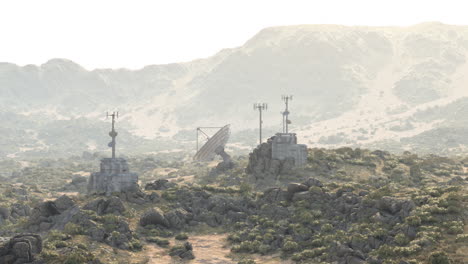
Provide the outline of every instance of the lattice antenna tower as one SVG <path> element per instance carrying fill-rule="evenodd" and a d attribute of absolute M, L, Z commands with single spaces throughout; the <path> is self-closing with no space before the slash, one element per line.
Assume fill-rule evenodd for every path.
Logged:
<path fill-rule="evenodd" d="M 112 112 L 112 114 L 109 114 L 107 111 L 106 115 L 106 119 L 110 117 L 112 118 L 112 129 L 109 133 L 109 135 L 112 139 L 112 141 L 107 145 L 112 148 L 112 159 L 115 159 L 115 152 L 116 142 L 116 138 L 118 134 L 115 130 L 115 120 L 119 117 L 119 113 L 117 112 Z"/>
<path fill-rule="evenodd" d="M 289 101 L 291 101 L 293 97 L 292 95 L 284 95 L 283 94 L 282 99 L 285 103 L 285 111 L 281 113 L 283 117 L 283 133 L 288 133 L 288 125 L 292 123 L 291 122 L 288 117 L 290 113 L 289 110 Z"/>
<path fill-rule="evenodd" d="M 263 122 L 262 117 L 262 112 L 267 110 L 268 109 L 268 105 L 265 103 L 254 103 L 253 108 L 254 106 L 254 110 L 258 110 L 259 112 L 259 144 L 262 144 L 262 126 Z"/>

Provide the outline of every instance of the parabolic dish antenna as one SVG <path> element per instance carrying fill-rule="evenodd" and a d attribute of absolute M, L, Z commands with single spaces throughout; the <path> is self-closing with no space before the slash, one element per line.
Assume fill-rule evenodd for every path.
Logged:
<path fill-rule="evenodd" d="M 217 154 L 222 147 L 223 150 L 230 136 L 230 125 L 226 125 L 219 130 L 211 137 L 208 140 L 197 152 L 194 157 L 193 156 L 194 161 L 204 162 L 213 160 Z"/>

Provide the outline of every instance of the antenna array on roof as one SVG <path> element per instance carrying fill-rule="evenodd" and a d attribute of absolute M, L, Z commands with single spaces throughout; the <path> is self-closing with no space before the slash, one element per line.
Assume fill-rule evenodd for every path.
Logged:
<path fill-rule="evenodd" d="M 285 111 L 281 113 L 283 116 L 283 133 L 288 133 L 288 125 L 292 123 L 291 122 L 288 117 L 288 116 L 290 113 L 288 108 L 289 106 L 289 101 L 292 100 L 293 96 L 291 95 L 284 95 L 283 94 L 282 99 L 285 103 Z"/>

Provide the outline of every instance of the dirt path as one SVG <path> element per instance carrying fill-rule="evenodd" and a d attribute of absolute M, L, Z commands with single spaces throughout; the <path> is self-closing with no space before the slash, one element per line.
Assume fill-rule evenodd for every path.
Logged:
<path fill-rule="evenodd" d="M 190 236 L 189 241 L 192 245 L 194 254 L 196 258 L 190 261 L 185 261 L 170 257 L 168 254 L 168 250 L 152 244 L 145 245 L 143 253 L 148 261 L 148 264 L 180 264 L 184 263 L 189 264 L 236 264 L 238 261 L 232 259 L 227 256 L 231 253 L 226 241 L 226 234 L 214 234 L 212 235 L 204 235 Z M 263 264 L 270 264 L 277 263 L 290 264 L 290 261 L 283 261 L 278 258 L 280 257 L 276 255 L 270 256 L 248 255 L 249 258 L 255 259 L 256 263 Z M 170 240 L 172 246 L 178 243 L 185 243 L 180 241 Z"/>
<path fill-rule="evenodd" d="M 148 264 L 176 264 L 180 263 L 201 264 L 233 264 L 237 263 L 226 257 L 230 252 L 229 248 L 225 246 L 225 235 L 202 235 L 198 236 L 191 236 L 188 241 L 192 244 L 194 253 L 196 257 L 193 261 L 186 261 L 178 260 L 175 258 L 171 258 L 168 254 L 168 250 L 151 244 L 146 244 L 143 252 L 149 260 Z M 182 243 L 171 239 L 171 245 Z"/>

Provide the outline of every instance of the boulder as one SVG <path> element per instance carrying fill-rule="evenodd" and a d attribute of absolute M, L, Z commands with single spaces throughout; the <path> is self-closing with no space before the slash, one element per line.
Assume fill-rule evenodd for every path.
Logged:
<path fill-rule="evenodd" d="M 309 188 L 313 186 L 319 187 L 323 187 L 323 186 L 322 182 L 314 178 L 310 178 L 306 180 L 303 184 L 309 187 Z"/>
<path fill-rule="evenodd" d="M 275 188 L 270 188 L 264 191 L 262 198 L 263 201 L 270 204 L 277 203 L 285 200 L 286 198 L 286 192 L 285 192 L 280 188 L 273 187 Z"/>
<path fill-rule="evenodd" d="M 169 227 L 169 223 L 167 219 L 165 218 L 164 214 L 160 208 L 154 207 L 143 214 L 139 222 L 141 226 L 154 225 L 158 225 L 166 227 Z"/>
<path fill-rule="evenodd" d="M 150 198 L 142 191 L 138 188 L 138 189 L 123 191 L 118 194 L 121 199 L 130 203 L 138 204 L 140 205 L 150 202 Z"/>
<path fill-rule="evenodd" d="M 308 190 L 309 188 L 308 186 L 300 183 L 290 183 L 287 187 L 287 192 L 291 195 L 298 192 L 303 192 Z"/>
<path fill-rule="evenodd" d="M 166 218 L 170 227 L 179 229 L 184 227 L 188 222 L 188 221 L 192 219 L 192 215 L 190 214 L 185 210 L 181 208 L 177 208 L 165 214 L 165 218 Z"/>
<path fill-rule="evenodd" d="M 58 198 L 54 201 L 55 205 L 58 210 L 58 211 L 62 212 L 74 206 L 75 204 L 75 202 L 69 197 L 65 195 L 62 195 L 62 196 Z"/>
<path fill-rule="evenodd" d="M 4 207 L 0 207 L 0 218 L 5 220 L 9 219 L 10 215 L 10 210 L 8 208 Z"/>
<path fill-rule="evenodd" d="M 28 216 L 31 214 L 31 209 L 28 205 L 17 203 L 11 205 L 11 217 L 16 218 Z"/>
<path fill-rule="evenodd" d="M 112 197 L 108 199 L 102 199 L 104 198 L 94 200 L 90 202 L 83 207 L 84 208 L 82 209 L 95 211 L 98 215 L 112 214 L 121 215 L 126 211 L 126 209 L 123 203 L 120 198 L 116 197 Z"/>
<path fill-rule="evenodd" d="M 287 199 L 290 200 L 293 198 L 295 193 L 304 192 L 308 190 L 309 188 L 308 186 L 300 183 L 290 183 L 287 187 Z"/>
<path fill-rule="evenodd" d="M 39 224 L 42 222 L 49 220 L 49 216 L 50 217 L 61 214 L 60 213 L 54 202 L 50 201 L 40 203 L 37 207 L 36 206 L 33 210 L 29 219 L 30 224 Z"/>

